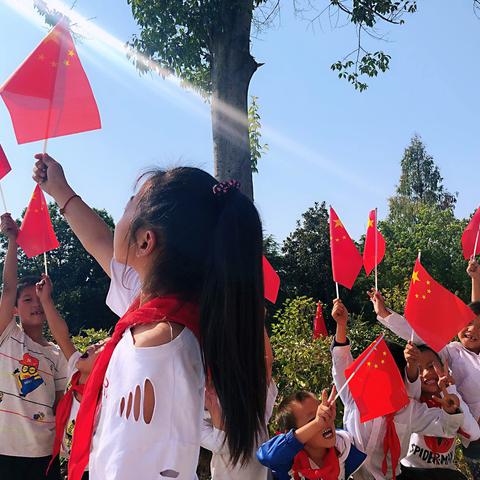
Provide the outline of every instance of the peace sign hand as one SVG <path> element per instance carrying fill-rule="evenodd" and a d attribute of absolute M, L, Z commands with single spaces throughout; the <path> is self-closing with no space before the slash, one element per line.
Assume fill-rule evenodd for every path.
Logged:
<path fill-rule="evenodd" d="M 445 360 L 443 368 L 439 363 L 435 362 L 433 366 L 438 376 L 438 383 L 437 381 L 439 387 L 442 392 L 446 392 L 446 388 L 451 385 L 454 385 L 455 383 L 453 376 L 450 373 L 448 366 L 448 360 Z"/>

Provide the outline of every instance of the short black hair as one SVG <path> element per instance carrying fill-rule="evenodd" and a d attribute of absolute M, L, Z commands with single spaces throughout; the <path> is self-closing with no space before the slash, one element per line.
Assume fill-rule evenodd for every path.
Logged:
<path fill-rule="evenodd" d="M 472 302 L 468 305 L 471 310 L 476 314 L 474 315 L 480 315 L 480 301 L 476 301 Z"/>
<path fill-rule="evenodd" d="M 432 349 L 432 348 L 425 344 L 422 344 L 417 346 L 417 347 L 421 352 L 425 352 L 428 351 L 434 354 L 437 359 L 437 360 L 441 366 L 443 366 L 443 362 L 441 358 L 437 352 Z"/>
<path fill-rule="evenodd" d="M 18 281 L 17 286 L 15 305 L 16 307 L 18 304 L 18 300 L 23 291 L 27 288 L 32 286 L 36 286 L 36 285 L 41 279 L 41 278 L 35 275 L 25 275 Z"/>
<path fill-rule="evenodd" d="M 314 394 L 310 392 L 302 390 L 288 396 L 281 402 L 277 410 L 276 421 L 277 426 L 279 431 L 284 432 L 291 430 L 296 428 L 296 420 L 291 408 L 293 402 L 302 402 L 309 398 L 314 397 Z"/>
<path fill-rule="evenodd" d="M 386 345 L 387 345 L 401 375 L 404 379 L 404 375 L 406 366 L 406 360 L 404 354 L 404 347 L 397 343 L 389 340 L 385 340 Z"/>

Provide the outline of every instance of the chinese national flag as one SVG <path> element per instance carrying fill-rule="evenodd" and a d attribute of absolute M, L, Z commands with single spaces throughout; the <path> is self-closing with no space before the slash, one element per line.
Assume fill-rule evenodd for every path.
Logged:
<path fill-rule="evenodd" d="M 11 170 L 11 167 L 5 154 L 0 144 L 0 180 L 4 178 Z"/>
<path fill-rule="evenodd" d="M 333 277 L 334 281 L 349 289 L 351 289 L 362 267 L 362 258 L 355 245 L 333 208 L 330 207 L 330 232 L 331 254 Z"/>
<path fill-rule="evenodd" d="M 347 379 L 355 372 L 349 384 L 350 391 L 360 413 L 360 421 L 364 422 L 398 411 L 407 405 L 409 401 L 403 379 L 393 358 L 383 338 L 379 336 L 344 372 Z"/>
<path fill-rule="evenodd" d="M 279 276 L 264 255 L 263 257 L 263 267 L 264 289 L 264 297 L 271 302 L 274 303 L 276 302 L 280 285 L 280 280 Z"/>
<path fill-rule="evenodd" d="M 325 321 L 323 316 L 323 312 L 322 303 L 319 301 L 317 305 L 316 316 L 315 314 L 314 325 L 313 338 L 316 339 L 320 337 L 320 336 L 327 337 L 328 333 L 326 328 Z"/>
<path fill-rule="evenodd" d="M 71 35 L 64 23 L 60 21 L 0 89 L 0 93 L 10 113 L 16 137 L 19 144 L 101 128 L 99 113 L 93 93 L 76 51 Z"/>
<path fill-rule="evenodd" d="M 47 204 L 43 192 L 37 184 L 34 191 L 30 202 L 27 208 L 17 239 L 17 243 L 24 251 L 28 258 L 30 258 L 59 247 L 59 243 L 55 235 L 49 214 Z"/>
<path fill-rule="evenodd" d="M 385 254 L 386 246 L 385 241 L 381 233 L 378 231 L 377 226 L 376 210 L 372 210 L 369 215 L 363 255 L 363 264 L 367 277 L 375 267 L 377 265 L 381 262 Z"/>
<path fill-rule="evenodd" d="M 423 339 L 431 348 L 438 352 L 448 344 L 457 333 L 473 320 L 476 316 L 464 302 L 433 279 L 417 259 L 412 276 L 405 309 L 405 317 L 417 335 Z"/>
<path fill-rule="evenodd" d="M 462 235 L 462 246 L 464 257 L 465 259 L 469 259 L 472 255 L 476 255 L 480 253 L 480 238 L 477 242 L 477 235 L 479 235 L 480 229 L 480 208 L 478 208 L 464 231 Z"/>

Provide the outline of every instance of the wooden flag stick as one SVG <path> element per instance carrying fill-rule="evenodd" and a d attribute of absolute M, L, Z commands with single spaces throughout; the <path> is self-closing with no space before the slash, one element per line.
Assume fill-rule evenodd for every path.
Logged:
<path fill-rule="evenodd" d="M 475 258 L 478 244 L 480 233 L 480 223 L 477 232 L 473 251 L 472 258 Z"/>
<path fill-rule="evenodd" d="M 48 269 L 47 256 L 47 252 L 44 252 L 44 267 L 45 275 L 48 275 Z M 45 155 L 47 150 L 48 142 L 48 138 L 45 138 L 43 146 L 43 154 Z M 50 116 L 50 111 L 49 113 L 49 118 Z"/>
<path fill-rule="evenodd" d="M 374 273 L 375 277 L 375 291 L 378 291 L 378 271 L 377 267 L 378 261 L 378 243 L 377 222 L 377 208 L 375 208 L 375 221 L 374 225 L 375 231 L 375 271 Z"/>
<path fill-rule="evenodd" d="M 381 341 L 385 338 L 383 333 L 377 340 L 368 354 L 362 360 L 359 364 L 351 374 L 344 384 L 337 393 L 334 400 L 335 402 L 340 396 L 340 395 L 343 391 L 348 385 L 354 376 L 360 368 L 370 356 L 376 349 Z"/>
<path fill-rule="evenodd" d="M 4 209 L 4 212 L 7 213 L 7 208 L 5 199 L 2 187 L 0 182 L 0 193 Z"/>

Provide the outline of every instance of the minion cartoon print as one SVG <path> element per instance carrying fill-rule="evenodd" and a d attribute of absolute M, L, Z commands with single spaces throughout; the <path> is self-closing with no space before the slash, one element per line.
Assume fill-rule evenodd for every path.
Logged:
<path fill-rule="evenodd" d="M 37 389 L 40 386 L 45 383 L 38 371 L 39 360 L 27 353 L 26 353 L 20 361 L 21 368 L 14 371 L 13 374 L 16 377 L 21 397 L 26 397 L 30 393 Z"/>

